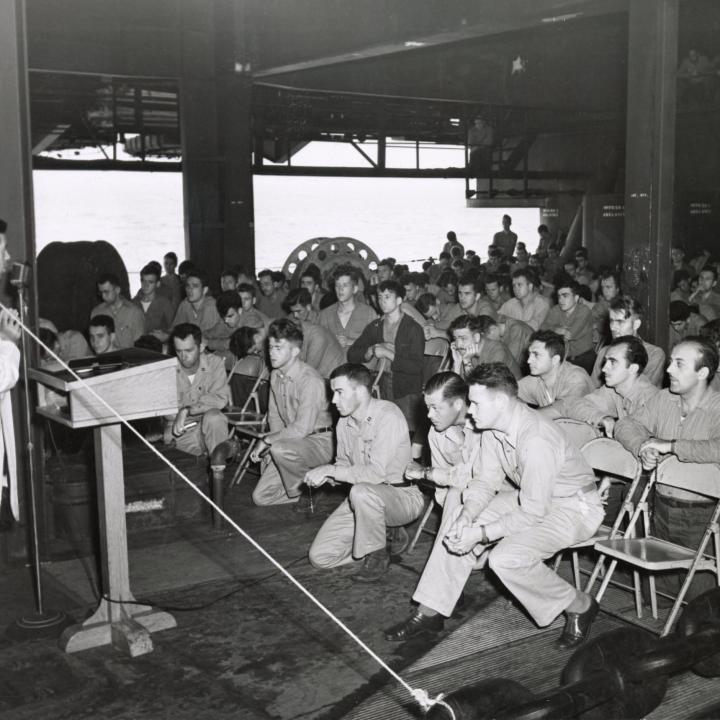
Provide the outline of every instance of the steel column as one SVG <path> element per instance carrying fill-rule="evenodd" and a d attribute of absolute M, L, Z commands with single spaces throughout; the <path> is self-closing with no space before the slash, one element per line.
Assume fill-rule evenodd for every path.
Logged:
<path fill-rule="evenodd" d="M 628 64 L 624 254 L 625 284 L 630 292 L 640 300 L 647 311 L 646 337 L 664 348 L 668 342 L 668 311 L 671 273 L 670 250 L 672 238 L 676 108 L 676 81 L 678 26 L 678 0 L 633 0 L 629 5 Z"/>

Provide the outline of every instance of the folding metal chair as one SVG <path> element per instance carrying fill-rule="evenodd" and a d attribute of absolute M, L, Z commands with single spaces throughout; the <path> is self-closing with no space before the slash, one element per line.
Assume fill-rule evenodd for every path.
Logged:
<path fill-rule="evenodd" d="M 423 385 L 435 374 L 442 371 L 447 362 L 447 359 L 449 354 L 450 344 L 448 340 L 444 338 L 433 338 L 425 342 L 423 362 Z"/>
<path fill-rule="evenodd" d="M 581 589 L 579 558 L 579 550 L 596 546 L 597 541 L 617 536 L 620 532 L 623 522 L 630 519 L 634 509 L 633 500 L 642 472 L 642 467 L 637 459 L 616 441 L 608 438 L 594 438 L 584 444 L 581 451 L 585 459 L 595 472 L 605 477 L 610 476 L 630 482 L 624 501 L 612 526 L 601 525 L 596 534 L 587 540 L 574 544 L 565 550 L 571 552 L 571 558 L 574 582 L 577 589 Z M 585 589 L 588 593 L 604 567 L 604 559 L 602 554 L 595 565 Z M 634 579 L 636 599 L 640 598 L 640 587 L 639 576 L 636 572 Z M 647 509 L 645 504 L 643 518 L 648 529 L 649 523 Z M 562 558 L 562 553 L 558 553 L 555 563 L 555 569 L 557 569 Z"/>
<path fill-rule="evenodd" d="M 661 632 L 661 637 L 669 634 L 682 605 L 684 598 L 697 571 L 708 570 L 714 572 L 720 586 L 720 535 L 718 524 L 720 513 L 720 467 L 715 464 L 701 464 L 681 462 L 674 456 L 662 461 L 653 472 L 633 513 L 628 531 L 624 538 L 610 538 L 596 542 L 595 546 L 599 551 L 613 559 L 596 597 L 598 601 L 602 598 L 618 561 L 624 562 L 648 572 L 653 618 L 657 619 L 657 599 L 654 573 L 672 570 L 683 569 L 687 571 L 684 581 Z M 690 548 L 658 538 L 647 533 L 646 537 L 638 538 L 631 534 L 651 490 L 656 483 L 662 484 L 692 492 L 712 498 L 717 501 L 700 543 L 696 548 Z M 704 555 L 711 537 L 714 545 L 715 558 Z"/>
<path fill-rule="evenodd" d="M 259 391 L 263 383 L 267 383 L 269 378 L 269 372 L 266 367 L 257 377 L 245 402 L 239 409 L 231 408 L 224 413 L 232 430 L 232 435 L 239 440 L 247 443 L 244 453 L 230 483 L 230 488 L 240 483 L 247 471 L 251 463 L 250 456 L 261 438 L 267 431 L 267 413 L 261 412 L 261 405 L 259 395 Z"/>

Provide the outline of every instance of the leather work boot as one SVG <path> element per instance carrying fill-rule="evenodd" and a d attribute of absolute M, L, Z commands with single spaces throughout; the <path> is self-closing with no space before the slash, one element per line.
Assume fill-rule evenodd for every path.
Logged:
<path fill-rule="evenodd" d="M 410 539 L 406 529 L 401 526 L 397 526 L 399 527 L 387 528 L 386 531 L 387 544 L 390 555 L 400 555 L 407 547 L 409 545 Z"/>
<path fill-rule="evenodd" d="M 410 616 L 403 621 L 385 630 L 384 635 L 385 639 L 389 641 L 403 641 L 411 637 L 428 632 L 436 632 L 443 629 L 444 625 L 444 617 L 438 614 L 433 616 L 425 615 L 418 610 L 414 610 Z"/>
<path fill-rule="evenodd" d="M 376 582 L 386 573 L 389 565 L 389 555 L 386 548 L 367 554 L 364 558 L 362 566 L 359 571 L 351 577 L 358 582 Z"/>

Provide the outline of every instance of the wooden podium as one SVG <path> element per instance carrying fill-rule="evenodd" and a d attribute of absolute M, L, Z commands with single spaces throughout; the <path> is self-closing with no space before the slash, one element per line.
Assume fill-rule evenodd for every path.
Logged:
<path fill-rule="evenodd" d="M 76 381 L 68 371 L 51 372 L 35 369 L 28 370 L 28 376 L 38 382 L 39 414 L 72 428 L 94 427 L 94 434 L 101 555 L 103 596 L 95 613 L 82 623 L 67 628 L 60 637 L 60 647 L 67 652 L 75 652 L 110 643 L 134 657 L 153 651 L 150 633 L 175 627 L 176 621 L 172 615 L 145 605 L 135 604 L 129 581 L 121 425 L 115 416 L 86 389 L 88 385 L 126 420 L 175 414 L 177 410 L 176 360 L 153 352 L 133 348 L 70 363 L 84 382 Z"/>

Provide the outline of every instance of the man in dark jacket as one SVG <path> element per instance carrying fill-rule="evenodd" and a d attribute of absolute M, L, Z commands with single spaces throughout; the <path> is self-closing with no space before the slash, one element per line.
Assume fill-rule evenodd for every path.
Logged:
<path fill-rule="evenodd" d="M 385 366 L 380 384 L 381 397 L 396 403 L 406 415 L 411 431 L 415 425 L 414 408 L 421 396 L 424 346 L 425 342 L 422 327 L 402 311 L 401 307 L 405 294 L 404 287 L 397 281 L 389 280 L 378 284 L 378 301 L 383 316 L 369 323 L 360 336 L 348 349 L 348 361 L 355 363 L 368 363 L 373 360 Z"/>

